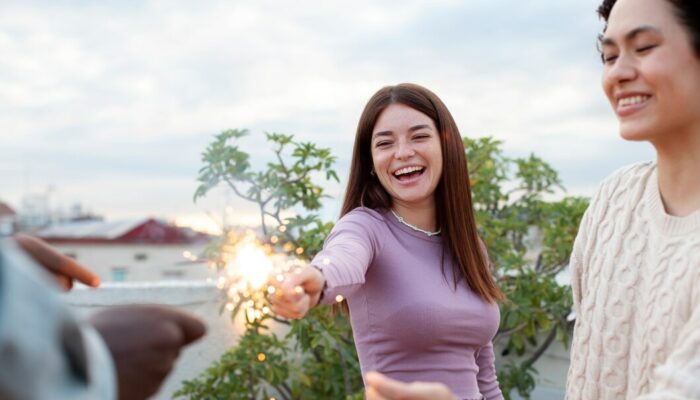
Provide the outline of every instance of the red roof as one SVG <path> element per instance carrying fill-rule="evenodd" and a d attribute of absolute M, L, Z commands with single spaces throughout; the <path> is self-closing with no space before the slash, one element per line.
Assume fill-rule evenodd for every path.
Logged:
<path fill-rule="evenodd" d="M 0 202 L 0 216 L 16 216 L 16 213 L 10 206 L 3 202 Z"/>
<path fill-rule="evenodd" d="M 184 228 L 159 220 L 151 218 L 110 222 L 90 220 L 53 225 L 38 232 L 37 236 L 51 243 L 102 243 L 125 244 L 188 244 L 205 242 L 211 239 L 209 235 Z"/>

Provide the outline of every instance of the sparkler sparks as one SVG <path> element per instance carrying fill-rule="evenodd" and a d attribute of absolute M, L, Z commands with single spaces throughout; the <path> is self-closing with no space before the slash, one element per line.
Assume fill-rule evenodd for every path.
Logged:
<path fill-rule="evenodd" d="M 229 232 L 226 237 L 227 243 L 222 246 L 217 264 L 222 275 L 217 280 L 217 287 L 225 293 L 228 299 L 224 308 L 230 312 L 237 312 L 240 308 L 248 323 L 254 323 L 270 316 L 272 312 L 269 306 L 268 295 L 282 295 L 282 291 L 278 286 L 283 283 L 287 275 L 294 272 L 299 273 L 305 262 L 294 257 L 288 258 L 283 254 L 275 254 L 270 244 L 262 244 L 251 230 L 242 235 Z M 299 255 L 303 253 L 303 249 L 291 247 L 291 243 L 285 243 L 282 248 L 289 253 L 293 252 Z M 297 285 L 294 289 L 296 293 L 303 293 L 303 288 Z M 277 237 L 273 237 L 270 242 L 282 245 Z"/>
<path fill-rule="evenodd" d="M 271 259 L 255 241 L 255 237 L 249 238 L 247 236 L 243 243 L 238 246 L 237 251 L 233 259 L 227 264 L 227 269 L 231 275 L 240 276 L 251 288 L 256 290 L 262 288 L 267 281 L 268 277 L 273 270 L 273 264 Z"/>

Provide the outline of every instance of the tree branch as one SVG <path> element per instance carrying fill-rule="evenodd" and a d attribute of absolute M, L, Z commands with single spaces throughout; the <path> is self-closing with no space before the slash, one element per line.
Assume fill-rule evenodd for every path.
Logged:
<path fill-rule="evenodd" d="M 265 236 L 267 236 L 267 228 L 265 222 L 265 215 L 264 204 L 260 203 L 259 204 L 261 221 L 261 225 L 264 237 Z"/>
<path fill-rule="evenodd" d="M 231 181 L 231 179 L 227 177 L 224 177 L 224 180 L 234 192 L 235 194 L 244 199 L 252 202 L 256 202 L 257 203 L 256 199 L 244 194 L 239 191 L 235 184 L 235 182 Z"/>
<path fill-rule="evenodd" d="M 282 382 L 279 386 L 274 386 L 277 390 L 284 400 L 292 400 L 293 398 L 292 390 L 291 389 L 286 382 Z"/>
<path fill-rule="evenodd" d="M 549 333 L 546 339 L 532 355 L 526 360 L 521 364 L 522 369 L 526 369 L 530 367 L 541 357 L 551 344 L 554 340 L 556 338 L 556 334 L 557 326 L 554 326 Z"/>
<path fill-rule="evenodd" d="M 281 153 L 283 149 L 284 146 L 282 144 L 275 152 L 277 158 L 280 165 L 286 173 L 287 174 L 285 174 L 288 178 L 289 174 L 288 172 L 289 170 L 286 166 L 282 157 L 281 158 Z"/>
<path fill-rule="evenodd" d="M 497 332 L 496 336 L 510 335 L 511 334 L 515 332 L 523 329 L 527 326 L 528 322 L 526 321 L 515 327 L 508 330 L 505 330 Z"/>
<path fill-rule="evenodd" d="M 278 212 L 274 214 L 268 211 L 261 210 L 262 213 L 271 217 L 274 218 L 278 225 L 284 225 L 284 224 L 279 215 L 279 206 L 278 208 Z M 283 232 L 285 236 L 288 240 L 290 242 L 296 247 L 301 247 L 301 246 L 297 238 L 293 237 L 289 231 L 290 230 L 285 230 L 287 231 Z"/>
<path fill-rule="evenodd" d="M 287 320 L 285 320 L 275 316 L 271 316 L 270 318 L 277 322 L 281 324 L 288 325 L 288 326 L 292 324 Z"/>
<path fill-rule="evenodd" d="M 307 170 L 304 172 L 296 178 L 289 180 L 287 180 L 283 181 L 283 184 L 292 184 L 300 182 L 308 176 L 309 170 Z"/>

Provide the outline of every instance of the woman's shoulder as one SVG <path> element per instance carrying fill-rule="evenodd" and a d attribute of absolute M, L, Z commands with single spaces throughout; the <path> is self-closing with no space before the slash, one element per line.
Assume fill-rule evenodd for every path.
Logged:
<path fill-rule="evenodd" d="M 334 226 L 330 237 L 349 234 L 369 240 L 373 243 L 378 246 L 383 242 L 388 233 L 388 229 L 385 217 L 381 210 L 377 210 L 364 207 L 357 207 L 344 215 L 338 220 Z"/>
<path fill-rule="evenodd" d="M 628 165 L 618 169 L 602 181 L 592 197 L 586 213 L 585 219 L 591 219 L 595 220 L 603 215 L 612 208 L 618 208 L 627 209 L 630 202 L 630 197 L 642 191 L 648 183 L 656 168 L 656 163 L 649 161 Z"/>
<path fill-rule="evenodd" d="M 364 207 L 357 207 L 352 210 L 341 217 L 336 224 L 357 223 L 370 227 L 381 226 L 385 226 L 385 213 L 380 210 Z"/>
<path fill-rule="evenodd" d="M 646 161 L 644 162 L 639 162 L 621 167 L 604 179 L 603 184 L 604 185 L 613 183 L 617 185 L 627 183 L 634 178 L 648 175 L 650 173 L 656 168 L 656 162 L 652 161 Z"/>
<path fill-rule="evenodd" d="M 627 192 L 637 187 L 646 185 L 650 176 L 656 170 L 656 163 L 651 161 L 636 163 L 619 168 L 603 180 L 598 189 L 595 197 L 601 197 L 608 198 L 617 193 Z"/>

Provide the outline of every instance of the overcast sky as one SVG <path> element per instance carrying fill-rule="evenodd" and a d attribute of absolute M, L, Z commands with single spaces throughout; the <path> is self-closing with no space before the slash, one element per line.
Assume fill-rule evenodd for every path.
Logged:
<path fill-rule="evenodd" d="M 538 154 L 558 169 L 570 194 L 590 195 L 600 180 L 620 166 L 654 157 L 649 145 L 627 143 L 618 137 L 616 121 L 600 90 L 600 64 L 594 41 L 601 26 L 594 12 L 598 0 L 350 1 L 124 1 L 2 1 L 0 9 L 0 198 L 20 209 L 23 195 L 51 191 L 51 206 L 64 209 L 76 202 L 111 219 L 144 216 L 175 217 L 220 212 L 228 200 L 240 222 L 250 221 L 256 209 L 218 191 L 196 204 L 192 201 L 201 154 L 213 135 L 226 128 L 248 128 L 252 135 L 244 142 L 256 166 L 264 163 L 269 152 L 262 139 L 265 131 L 279 131 L 334 149 L 342 184 L 328 187 L 332 195 L 339 196 L 345 181 L 356 124 L 365 102 L 380 86 L 413 81 L 436 91 L 451 110 L 464 136 L 491 135 L 504 141 L 508 156 Z M 333 219 L 339 207 L 340 200 L 329 201 L 324 214 Z"/>

